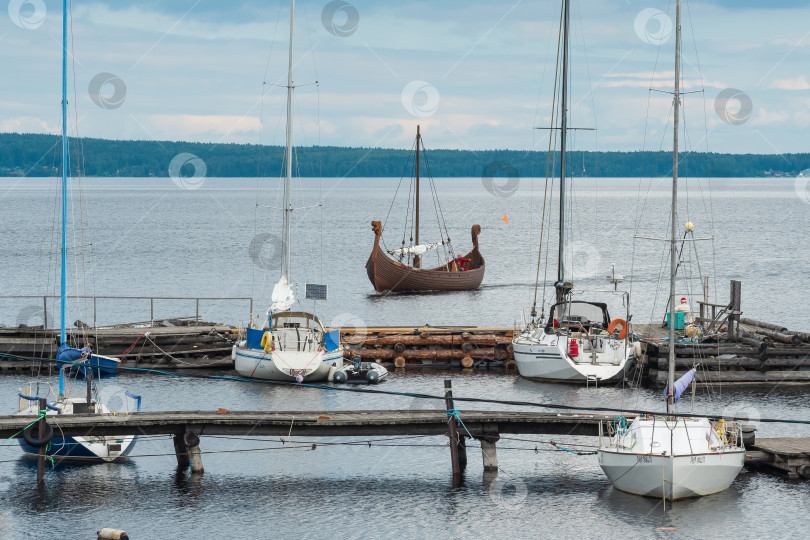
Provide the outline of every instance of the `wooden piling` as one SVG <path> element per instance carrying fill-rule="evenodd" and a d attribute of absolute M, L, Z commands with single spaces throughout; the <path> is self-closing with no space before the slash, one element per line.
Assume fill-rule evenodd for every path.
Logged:
<path fill-rule="evenodd" d="M 448 418 L 449 433 L 451 457 L 452 471 L 454 477 L 461 475 L 461 469 L 459 451 L 459 445 L 455 414 L 455 409 L 453 400 L 451 380 L 444 380 L 445 392 L 445 399 Z M 466 450 L 465 452 L 465 465 L 466 463 Z"/>
<path fill-rule="evenodd" d="M 479 438 L 481 447 L 484 471 L 487 472 L 497 471 L 498 467 L 498 462 L 496 448 L 496 443 L 500 437 L 496 427 L 488 426 L 484 428 L 484 435 Z"/>
<path fill-rule="evenodd" d="M 190 464 L 190 458 L 188 449 L 183 439 L 183 434 L 175 434 L 173 440 L 177 461 L 178 469 L 184 470 L 188 468 Z"/>
<path fill-rule="evenodd" d="M 201 452 L 199 445 L 200 440 L 199 435 L 196 431 L 189 430 L 175 435 L 173 441 L 179 469 L 184 470 L 191 466 L 191 473 L 202 475 L 204 471 Z"/>
<path fill-rule="evenodd" d="M 45 468 L 46 446 L 39 446 L 37 461 L 37 487 L 44 487 L 44 474 Z M 38 422 L 38 440 L 41 441 L 45 438 L 46 428 L 46 421 L 45 416 L 47 409 L 47 402 L 46 398 L 39 398 L 39 413 L 41 416 Z"/>

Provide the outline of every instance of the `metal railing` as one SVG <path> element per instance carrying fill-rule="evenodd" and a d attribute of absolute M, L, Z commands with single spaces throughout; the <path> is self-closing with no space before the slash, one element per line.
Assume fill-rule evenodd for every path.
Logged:
<path fill-rule="evenodd" d="M 93 322 L 92 327 L 97 327 L 97 300 L 149 300 L 150 306 L 150 315 L 149 322 L 153 327 L 155 319 L 154 314 L 155 301 L 159 300 L 163 301 L 168 300 L 191 301 L 195 301 L 195 321 L 200 321 L 200 301 L 245 301 L 249 302 L 249 313 L 253 315 L 253 298 L 245 297 L 168 297 L 160 296 L 156 297 L 148 296 L 99 296 L 77 295 L 68 295 L 66 299 L 92 300 L 93 312 Z M 43 324 L 44 328 L 48 329 L 48 299 L 59 299 L 60 295 L 3 295 L 0 299 L 7 299 L 11 300 L 20 299 L 41 299 L 43 311 Z"/>

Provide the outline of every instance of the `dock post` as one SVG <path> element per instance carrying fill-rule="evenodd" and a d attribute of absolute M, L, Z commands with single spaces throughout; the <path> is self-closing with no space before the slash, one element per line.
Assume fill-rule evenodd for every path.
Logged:
<path fill-rule="evenodd" d="M 741 309 L 741 282 L 736 280 L 731 280 L 730 285 L 730 300 L 731 312 L 728 317 L 727 330 L 727 337 L 729 341 L 733 341 L 738 337 L 740 317 L 739 313 Z"/>
<path fill-rule="evenodd" d="M 461 470 L 465 470 L 467 465 L 467 457 L 466 436 L 465 438 L 462 433 L 458 440 L 458 451 L 459 465 Z"/>
<path fill-rule="evenodd" d="M 44 474 L 45 468 L 46 446 L 39 446 L 37 461 L 37 487 L 44 487 Z M 38 440 L 42 441 L 45 437 L 46 429 L 46 420 L 44 416 L 47 410 L 47 402 L 46 398 L 39 398 L 39 412 L 41 416 L 38 422 Z"/>
<path fill-rule="evenodd" d="M 183 440 L 183 434 L 174 434 L 173 440 L 178 468 L 184 470 L 188 468 L 190 464 L 190 459 L 187 446 Z"/>
<path fill-rule="evenodd" d="M 174 445 L 179 469 L 185 469 L 191 466 L 191 472 L 193 475 L 197 474 L 202 475 L 204 470 L 201 453 L 199 446 L 200 439 L 198 434 L 193 431 L 186 431 L 181 434 L 174 435 Z"/>
<path fill-rule="evenodd" d="M 481 447 L 484 471 L 486 472 L 497 471 L 498 467 L 498 462 L 496 450 L 496 443 L 500 437 L 497 428 L 485 427 L 484 430 L 484 435 L 479 439 Z"/>
<path fill-rule="evenodd" d="M 445 390 L 445 398 L 448 417 L 449 434 L 451 455 L 452 471 L 454 477 L 461 475 L 461 471 L 459 455 L 459 451 L 458 436 L 456 426 L 456 422 L 454 414 L 455 409 L 453 401 L 451 380 L 444 380 Z"/>

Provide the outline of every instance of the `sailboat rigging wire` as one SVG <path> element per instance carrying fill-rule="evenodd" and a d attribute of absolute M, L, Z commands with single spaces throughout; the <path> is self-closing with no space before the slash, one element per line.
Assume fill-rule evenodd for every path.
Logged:
<path fill-rule="evenodd" d="M 139 368 L 118 366 L 117 370 L 158 374 L 183 378 L 221 380 L 259 384 L 266 384 L 284 386 L 291 386 L 341 392 L 349 392 L 366 394 L 385 395 L 434 400 L 444 402 L 446 396 L 422 393 L 400 392 L 366 388 L 328 386 L 308 383 L 300 383 L 293 381 L 281 381 L 265 379 L 252 379 L 240 377 L 221 375 L 211 375 L 187 373 L 175 373 L 148 368 Z M 456 402 L 479 403 L 484 403 L 549 409 L 567 411 L 581 411 L 614 413 L 619 412 L 634 414 L 646 414 L 656 416 L 668 416 L 666 413 L 644 409 L 623 409 L 599 406 L 589 407 L 555 403 L 473 397 L 453 397 Z M 763 423 L 781 423 L 805 425 L 810 425 L 810 420 L 767 418 L 762 418 L 756 420 Z M 681 418 L 706 418 L 705 414 L 673 413 L 669 416 Z M 724 415 L 716 415 L 717 418 L 724 418 L 730 420 L 748 420 L 747 417 L 735 417 Z M 55 360 L 46 359 L 42 362 L 55 362 Z M 65 362 L 64 363 L 79 364 L 82 362 Z M 6 355 L 21 358 L 26 358 L 14 355 Z"/>
<path fill-rule="evenodd" d="M 428 154 L 422 142 L 422 149 L 425 166 L 428 177 L 436 215 L 440 233 L 440 237 L 444 228 L 444 238 L 441 238 L 445 257 L 446 261 L 438 260 L 439 265 L 444 264 L 455 257 L 450 242 L 450 238 L 439 199 L 432 173 L 428 159 Z M 437 254 L 438 257 L 438 249 Z"/>
<path fill-rule="evenodd" d="M 549 134 L 549 143 L 547 153 L 543 208 L 541 215 L 541 230 L 538 249 L 538 258 L 532 311 L 533 317 L 536 311 L 537 298 L 540 268 L 543 248 L 543 242 L 545 227 L 545 218 L 547 206 L 549 190 L 549 181 L 552 161 L 553 149 L 556 142 L 556 130 L 552 129 Z M 557 52 L 553 90 L 552 106 L 551 127 L 555 127 L 556 108 L 556 100 L 558 84 L 561 41 L 563 21 L 563 14 L 561 9 L 557 47 Z M 543 302 L 544 304 L 547 277 L 548 263 L 548 250 L 547 250 L 543 292 Z"/>

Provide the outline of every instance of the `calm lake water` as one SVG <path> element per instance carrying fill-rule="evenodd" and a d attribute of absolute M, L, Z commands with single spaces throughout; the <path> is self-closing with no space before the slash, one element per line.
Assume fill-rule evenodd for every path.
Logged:
<path fill-rule="evenodd" d="M 203 437 L 205 474 L 200 480 L 177 474 L 172 444 L 168 437 L 142 437 L 128 463 L 60 468 L 47 472 L 45 492 L 38 494 L 33 484 L 36 469 L 22 460 L 16 442 L 0 445 L 0 537 L 89 538 L 101 527 L 125 528 L 133 538 L 253 538 L 278 534 L 314 537 L 482 537 L 553 536 L 646 538 L 785 537 L 804 527 L 810 506 L 810 485 L 744 470 L 728 491 L 714 496 L 680 502 L 665 511 L 659 501 L 622 494 L 609 485 L 594 457 L 553 450 L 548 436 L 523 436 L 497 444 L 501 469 L 496 479 L 484 478 L 478 445 L 471 444 L 464 486 L 452 487 L 448 449 L 442 437 L 381 441 L 355 446 L 321 444 L 345 441 L 293 438 L 293 442 Z M 523 179 L 513 194 L 507 187 L 494 196 L 476 179 L 438 179 L 436 186 L 455 252 L 468 251 L 470 225 L 481 223 L 480 248 L 487 261 L 487 273 L 480 291 L 453 294 L 379 295 L 373 292 L 363 266 L 373 243 L 370 220 L 386 218 L 398 181 L 389 179 L 329 179 L 319 186 L 306 182 L 296 206 L 311 207 L 322 197 L 323 207 L 298 209 L 294 226 L 294 281 L 329 284 L 329 299 L 312 306 L 325 322 L 347 326 L 436 324 L 512 326 L 531 307 L 544 181 Z M 277 181 L 208 179 L 197 189 L 184 189 L 168 179 L 84 179 L 85 237 L 71 229 L 71 245 L 86 245 L 87 259 L 71 257 L 70 292 L 115 296 L 228 296 L 256 298 L 256 312 L 263 312 L 279 270 L 274 253 L 281 222 L 278 211 L 255 205 L 277 206 Z M 806 277 L 810 206 L 792 179 L 724 179 L 711 182 L 712 200 L 703 199 L 710 187 L 693 182 L 683 185 L 680 222 L 694 221 L 696 238 L 712 237 L 683 260 L 695 279 L 682 282 L 680 294 L 700 294 L 697 275 L 712 275 L 710 299 L 727 302 L 729 278 L 742 280 L 745 315 L 809 331 Z M 606 288 L 609 268 L 633 277 L 630 310 L 636 323 L 659 319 L 664 310 L 667 263 L 664 243 L 633 239 L 633 235 L 666 237 L 670 190 L 666 180 L 576 180 L 569 265 L 579 287 Z M 275 409 L 300 410 L 436 408 L 440 405 L 406 397 L 362 395 L 288 387 L 148 375 L 122 375 L 102 383 L 105 396 L 124 388 L 144 396 L 144 407 L 151 410 Z M 51 179 L 0 179 L 3 225 L 0 246 L 0 295 L 39 295 L 58 292 L 56 185 Z M 499 373 L 424 372 L 394 373 L 379 389 L 441 394 L 443 378 L 453 378 L 455 395 L 591 406 L 661 407 L 657 391 L 616 388 L 589 389 L 536 383 Z M 753 416 L 808 419 L 806 394 L 795 386 L 763 390 L 716 387 L 699 392 L 695 412 L 747 409 Z M 98 302 L 99 324 L 149 319 L 148 301 Z M 0 300 L 0 324 L 41 323 L 40 300 Z M 234 323 L 247 321 L 247 303 L 209 302 L 201 306 L 203 319 Z M 24 376 L 0 376 L 0 412 L 13 413 Z M 810 436 L 809 427 L 761 423 L 757 436 Z M 397 247 L 403 235 L 403 209 L 395 205 L 384 235 L 389 248 Z M 157 301 L 155 317 L 194 315 L 194 302 Z M 439 239 L 432 203 L 424 187 L 422 240 Z M 92 310 L 71 301 L 67 320 L 92 320 Z M 593 446 L 590 438 L 556 438 L 561 444 Z M 612 296 L 612 313 L 621 313 L 619 296 Z M 59 312 L 55 300 L 49 307 L 50 319 Z M 463 408 L 494 408 L 466 403 Z"/>

